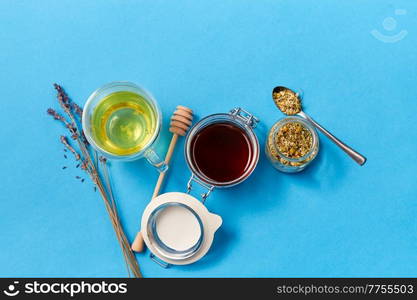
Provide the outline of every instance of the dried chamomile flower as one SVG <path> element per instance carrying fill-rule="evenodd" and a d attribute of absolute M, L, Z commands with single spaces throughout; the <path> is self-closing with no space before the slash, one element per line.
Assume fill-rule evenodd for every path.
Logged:
<path fill-rule="evenodd" d="M 300 123 L 296 122 L 289 122 L 281 127 L 276 135 L 275 139 L 276 147 L 282 154 L 289 158 L 295 159 L 300 158 L 306 155 L 311 150 L 313 143 L 313 138 L 311 132 Z"/>
<path fill-rule="evenodd" d="M 301 102 L 297 95 L 292 91 L 289 89 L 284 89 L 273 93 L 273 97 L 274 101 L 277 106 L 284 114 L 289 115 L 294 115 L 300 112 L 301 110 Z"/>

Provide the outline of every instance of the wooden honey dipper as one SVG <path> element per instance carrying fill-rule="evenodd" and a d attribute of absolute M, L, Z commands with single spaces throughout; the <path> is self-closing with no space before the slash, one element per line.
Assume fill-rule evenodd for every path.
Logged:
<path fill-rule="evenodd" d="M 179 136 L 185 136 L 192 123 L 193 115 L 193 111 L 189 108 L 184 106 L 178 105 L 171 119 L 169 131 L 173 134 L 170 144 L 165 157 L 165 161 L 166 165 L 169 165 L 171 159 Z M 139 231 L 136 236 L 134 241 L 131 246 L 131 249 L 136 252 L 142 252 L 144 249 L 144 243 L 141 231 Z M 167 172 L 162 172 L 159 176 L 156 184 L 154 190 L 151 200 L 158 196 L 159 192 L 161 188 Z"/>

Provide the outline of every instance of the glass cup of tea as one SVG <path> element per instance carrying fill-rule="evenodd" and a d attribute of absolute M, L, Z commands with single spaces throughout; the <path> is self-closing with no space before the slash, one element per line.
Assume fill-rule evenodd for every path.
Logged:
<path fill-rule="evenodd" d="M 165 163 L 156 153 L 154 149 L 154 145 L 160 133 L 162 116 L 156 101 L 150 93 L 135 84 L 128 82 L 113 82 L 103 86 L 92 93 L 88 99 L 84 107 L 82 119 L 82 124 L 84 133 L 89 143 L 101 154 L 110 159 L 127 161 L 131 161 L 145 157 L 158 171 L 162 172 L 166 171 L 167 167 Z"/>

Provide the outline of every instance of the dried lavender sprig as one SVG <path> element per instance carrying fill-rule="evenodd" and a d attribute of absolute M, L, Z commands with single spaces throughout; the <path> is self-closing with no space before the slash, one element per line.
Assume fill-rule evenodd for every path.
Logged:
<path fill-rule="evenodd" d="M 61 86 L 55 83 L 54 82 L 54 87 L 58 93 L 57 97 L 59 103 L 65 112 L 69 112 L 71 108 L 70 103 L 68 102 L 70 102 L 69 98 Z"/>
<path fill-rule="evenodd" d="M 126 264 L 129 268 L 128 269 L 128 274 L 130 277 L 130 269 L 135 277 L 142 277 L 136 258 L 131 250 L 130 245 L 127 239 L 121 226 L 116 207 L 111 204 L 108 198 L 108 193 L 106 193 L 105 189 L 99 175 L 98 170 L 98 162 L 96 161 L 93 162 L 90 156 L 88 149 L 89 144 L 87 142 L 83 142 L 78 138 L 80 148 L 81 148 L 83 153 L 85 153 L 85 160 L 82 165 L 82 169 L 83 169 L 89 174 L 92 181 L 96 184 L 103 199 L 107 210 L 113 225 L 118 240 L 122 249 L 123 254 Z M 94 150 L 95 161 L 97 158 L 97 154 Z"/>
<path fill-rule="evenodd" d="M 67 136 L 60 136 L 60 140 L 63 145 L 64 143 L 64 145 L 69 151 L 73 153 L 75 158 L 77 161 L 81 160 L 81 157 L 76 151 L 69 143 L 66 137 Z"/>
<path fill-rule="evenodd" d="M 70 131 L 72 139 L 76 139 L 78 135 L 77 132 L 75 125 L 66 120 L 66 118 L 60 114 L 55 111 L 54 109 L 50 108 L 47 111 L 48 114 L 52 116 L 55 120 L 58 120 L 62 122 L 65 126 Z"/>
<path fill-rule="evenodd" d="M 83 131 L 79 130 L 77 122 L 72 112 L 71 107 L 71 103 L 72 103 L 62 87 L 54 82 L 54 86 L 57 91 L 57 95 L 58 101 L 61 106 L 72 122 L 65 121 L 67 120 L 50 108 L 47 112 L 52 115 L 59 120 L 65 120 L 64 124 L 70 130 L 73 139 L 77 141 L 82 154 L 84 158 L 83 160 L 82 169 L 92 173 L 93 182 L 96 183 L 97 177 L 95 167 L 94 163 L 91 159 L 90 154 L 88 149 L 89 145 L 83 133 L 81 138 L 78 133 Z"/>
<path fill-rule="evenodd" d="M 57 92 L 58 101 L 65 112 L 71 120 L 70 124 L 75 128 L 75 132 L 71 137 L 78 142 L 81 151 L 84 157 L 87 162 L 86 169 L 90 169 L 93 168 L 93 162 L 91 161 L 88 148 L 89 144 L 82 130 L 78 126 L 78 124 L 72 110 L 73 104 L 75 104 L 74 108 L 75 110 L 77 106 L 81 111 L 81 108 L 73 102 L 69 98 L 63 88 L 54 82 L 54 86 Z"/>
<path fill-rule="evenodd" d="M 88 148 L 89 144 L 85 136 L 83 131 L 79 129 L 78 123 L 75 117 L 74 116 L 73 111 L 79 118 L 81 122 L 82 117 L 82 113 L 83 111 L 81 107 L 70 99 L 63 88 L 59 85 L 55 83 L 54 84 L 54 85 L 55 90 L 56 88 L 58 101 L 61 106 L 65 112 L 69 117 L 71 119 L 71 123 L 74 127 L 78 134 L 79 132 L 81 136 L 81 142 L 83 142 Z"/>
<path fill-rule="evenodd" d="M 83 113 L 83 109 L 76 103 L 72 101 L 71 101 L 70 105 L 71 105 L 73 111 L 75 112 L 79 119 L 79 122 L 81 122 Z M 89 146 L 89 142 L 88 142 L 87 138 L 86 138 L 83 130 L 81 130 L 81 136 L 82 140 L 87 147 Z"/>
<path fill-rule="evenodd" d="M 79 131 L 74 117 L 71 111 L 68 107 L 69 103 L 69 99 L 66 95 L 62 88 L 59 85 L 55 84 L 54 85 L 58 92 L 58 99 L 61 105 L 66 108 L 66 112 L 72 121 L 72 122 L 67 121 L 65 117 L 55 111 L 54 109 L 50 108 L 47 111 L 48 114 L 54 117 L 54 119 L 61 121 L 65 126 L 70 131 L 72 139 L 76 140 L 82 153 L 84 158 L 81 166 L 83 170 L 92 171 L 93 165 L 89 157 L 89 153 L 88 148 L 89 145 L 86 141 L 85 136 L 81 139 L 78 133 Z M 64 141 L 61 136 L 61 141 L 73 154 L 75 150 L 71 147 L 66 139 Z M 74 154 L 79 161 L 79 154 Z"/>
<path fill-rule="evenodd" d="M 88 149 L 89 145 L 82 131 L 79 130 L 76 120 L 72 112 L 72 108 L 79 116 L 80 111 L 77 112 L 77 106 L 72 107 L 71 102 L 69 98 L 61 86 L 54 84 L 54 86 L 58 93 L 57 97 L 61 106 L 71 120 L 71 122 L 64 123 L 71 133 L 73 139 L 77 141 L 82 154 L 82 161 L 81 168 L 87 172 L 95 185 L 95 191 L 97 187 L 103 199 L 115 231 L 118 240 L 122 248 L 125 261 L 136 277 L 142 277 L 137 261 L 135 256 L 130 248 L 130 245 L 122 229 L 115 205 L 110 202 L 108 194 L 105 189 L 97 169 L 98 163 L 94 164 L 92 160 Z M 53 115 L 55 119 L 63 121 L 64 119 L 60 117 L 56 118 L 52 110 L 48 110 L 48 114 Z M 129 277 L 130 276 L 130 272 L 128 268 Z M 66 125 L 70 123 L 70 127 Z M 77 133 L 81 132 L 81 136 Z M 96 152 L 95 155 L 97 157 Z"/>
<path fill-rule="evenodd" d="M 82 167 L 90 176 L 92 180 L 96 185 L 99 189 L 104 201 L 106 207 L 113 225 L 115 229 L 116 235 L 121 246 L 123 251 L 123 255 L 127 266 L 129 266 L 128 270 L 128 274 L 130 277 L 130 268 L 136 277 L 142 277 L 140 270 L 135 257 L 131 251 L 130 246 L 120 224 L 120 221 L 115 207 L 110 204 L 103 186 L 101 181 L 96 170 L 95 166 L 93 164 L 93 169 L 88 169 L 86 166 L 86 162 L 84 159 Z"/>
<path fill-rule="evenodd" d="M 82 118 L 83 110 L 79 105 L 74 102 L 71 102 L 72 109 L 74 110 L 80 119 Z"/>
<path fill-rule="evenodd" d="M 126 238 L 121 228 L 116 211 L 110 207 L 110 203 L 109 202 L 96 169 L 97 163 L 95 165 L 91 160 L 88 149 L 89 144 L 86 142 L 85 135 L 83 140 L 81 139 L 77 132 L 73 137 L 77 141 L 84 157 L 82 167 L 90 176 L 92 180 L 99 188 L 116 232 L 119 242 L 122 247 L 125 259 L 129 256 L 129 260 L 125 262 L 129 264 L 135 276 L 140 277 L 142 276 L 133 253 L 129 253 L 125 254 L 125 252 L 131 252 L 131 248 L 126 248 L 129 246 Z M 55 84 L 54 86 L 58 92 L 58 100 L 61 106 L 70 118 L 72 120 L 71 127 L 76 128 L 78 133 L 79 131 L 77 126 L 77 123 L 71 111 L 70 101 L 69 98 L 64 91 L 59 85 Z M 115 216 L 117 217 L 115 220 Z"/>

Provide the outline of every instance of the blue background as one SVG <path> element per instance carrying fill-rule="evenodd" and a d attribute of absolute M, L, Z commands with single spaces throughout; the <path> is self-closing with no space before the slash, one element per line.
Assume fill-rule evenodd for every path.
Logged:
<path fill-rule="evenodd" d="M 76 102 L 83 104 L 93 90 L 110 81 L 127 80 L 140 84 L 152 92 L 160 104 L 164 115 L 164 134 L 158 150 L 163 154 L 170 138 L 167 132 L 167 119 L 179 103 L 193 108 L 198 118 L 240 106 L 254 113 L 261 121 L 257 133 L 263 148 L 267 130 L 282 116 L 271 100 L 271 89 L 278 84 L 304 89 L 304 110 L 347 143 L 367 156 L 368 162 L 361 168 L 321 134 L 320 156 L 304 173 L 288 175 L 275 171 L 262 154 L 258 167 L 248 180 L 233 188 L 215 191 L 207 201 L 208 209 L 223 216 L 224 222 L 208 255 L 195 265 L 162 269 L 149 259 L 148 253 L 136 255 L 146 277 L 265 276 L 417 276 L 417 197 L 416 176 L 417 124 L 415 120 L 417 85 L 417 3 L 413 1 L 364 0 L 278 1 L 221 0 L 215 1 L 45 1 L 1 0 L 0 5 L 0 87 L 1 94 L 0 201 L 0 276 L 127 276 L 122 255 L 101 198 L 89 181 L 80 184 L 74 176 L 86 176 L 64 157 L 58 137 L 66 130 L 44 113 L 48 107 L 57 107 L 52 82 L 60 82 Z M 128 237 L 131 241 L 138 230 L 141 214 L 151 195 L 158 173 L 143 160 L 130 163 L 112 162 L 111 171 L 122 218 Z M 184 191 L 190 174 L 183 158 L 183 138 L 174 156 L 165 191 Z M 407 29 L 408 35 L 398 43 L 384 43 L 371 36 L 373 28 L 388 36 Z M 381 22 L 387 17 L 394 17 L 398 23 L 394 30 L 386 31 Z M 396 8 L 408 10 L 406 15 L 395 15 Z"/>

